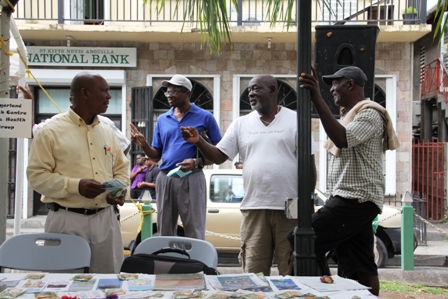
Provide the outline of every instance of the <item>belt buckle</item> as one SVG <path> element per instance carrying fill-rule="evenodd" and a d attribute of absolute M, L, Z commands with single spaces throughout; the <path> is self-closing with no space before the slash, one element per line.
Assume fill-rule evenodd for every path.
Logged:
<path fill-rule="evenodd" d="M 98 208 L 94 209 L 84 209 L 84 215 L 93 215 L 98 213 Z"/>

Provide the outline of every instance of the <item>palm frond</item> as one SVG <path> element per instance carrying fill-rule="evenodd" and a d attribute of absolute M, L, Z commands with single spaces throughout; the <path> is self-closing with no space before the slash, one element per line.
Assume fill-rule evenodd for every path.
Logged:
<path fill-rule="evenodd" d="M 280 0 L 267 0 L 267 7 L 266 18 L 270 20 L 270 27 L 274 27 L 278 20 L 286 21 L 287 29 L 293 23 L 298 20 L 293 19 L 293 14 L 294 12 L 292 8 L 295 7 L 296 0 L 278 1 Z"/>
<path fill-rule="evenodd" d="M 448 18 L 444 18 L 444 14 L 447 8 L 447 4 L 445 0 L 438 0 L 434 17 L 434 20 L 437 20 L 436 26 L 434 32 L 433 39 L 439 38 L 438 39 L 439 46 L 442 42 L 443 32 L 447 28 L 448 24 Z"/>
<path fill-rule="evenodd" d="M 176 14 L 179 9 L 180 5 L 183 5 L 183 14 L 184 20 L 181 31 L 183 32 L 186 20 L 190 20 L 191 24 L 197 26 L 201 35 L 201 47 L 206 43 L 208 43 L 211 54 L 214 51 L 220 52 L 222 42 L 229 42 L 231 45 L 231 33 L 228 15 L 227 5 L 225 0 L 176 0 L 176 4 L 174 14 Z M 159 14 L 165 5 L 165 0 L 143 0 L 144 5 L 149 4 L 151 10 L 154 2 L 155 4 L 156 10 Z M 237 0 L 232 0 L 234 7 L 237 8 Z"/>

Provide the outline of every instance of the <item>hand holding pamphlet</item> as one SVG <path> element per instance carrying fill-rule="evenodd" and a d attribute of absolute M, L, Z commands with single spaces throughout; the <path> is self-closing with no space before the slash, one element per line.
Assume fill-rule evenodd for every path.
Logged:
<path fill-rule="evenodd" d="M 167 175 L 169 177 L 170 177 L 175 174 L 179 177 L 181 178 L 193 172 L 190 170 L 185 172 L 180 169 L 182 169 L 182 165 L 178 167 L 171 170 Z"/>
<path fill-rule="evenodd" d="M 128 186 L 126 186 L 117 179 L 113 179 L 103 182 L 102 184 L 106 185 L 106 189 L 105 193 L 109 193 L 110 194 L 115 198 L 119 198 L 125 195 L 127 191 L 126 188 Z"/>

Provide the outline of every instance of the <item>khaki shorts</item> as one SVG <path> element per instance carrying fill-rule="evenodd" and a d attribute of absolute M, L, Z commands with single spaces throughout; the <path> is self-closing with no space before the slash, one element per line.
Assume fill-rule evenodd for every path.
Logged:
<path fill-rule="evenodd" d="M 269 210 L 264 209 L 260 210 L 241 210 L 243 216 L 241 226 L 241 248 L 239 258 L 241 264 L 244 272 L 249 273 L 256 273 L 263 272 L 265 276 L 269 276 L 274 255 L 278 265 L 279 275 L 291 275 L 293 272 L 293 257 L 292 253 L 293 249 L 286 237 L 288 232 L 297 225 L 297 220 L 291 219 L 287 219 L 283 210 Z"/>

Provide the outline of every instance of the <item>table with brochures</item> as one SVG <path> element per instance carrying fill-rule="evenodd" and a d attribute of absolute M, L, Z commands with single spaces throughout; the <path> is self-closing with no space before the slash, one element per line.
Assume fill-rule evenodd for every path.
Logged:
<path fill-rule="evenodd" d="M 29 298 L 94 299 L 100 298 L 115 299 L 165 298 L 182 299 L 209 299 L 230 299 L 235 298 L 252 299 L 325 298 L 336 299 L 359 298 L 378 298 L 369 292 L 368 288 L 355 281 L 342 278 L 336 275 L 332 276 L 333 283 L 322 283 L 319 277 L 289 276 L 264 276 L 260 274 L 230 274 L 214 276 L 201 273 L 191 274 L 167 274 L 159 275 L 137 274 L 95 274 L 21 273 L 0 273 L 0 298 Z"/>

